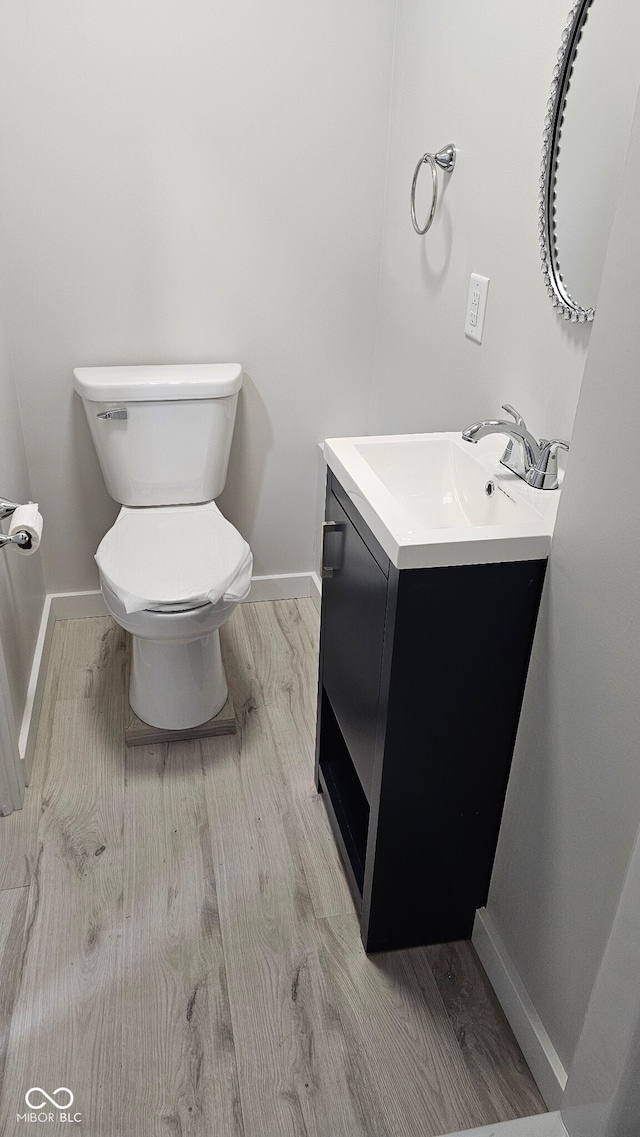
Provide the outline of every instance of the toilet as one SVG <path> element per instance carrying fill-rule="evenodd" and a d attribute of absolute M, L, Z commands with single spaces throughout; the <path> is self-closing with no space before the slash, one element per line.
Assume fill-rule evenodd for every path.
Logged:
<path fill-rule="evenodd" d="M 81 397 L 108 493 L 121 505 L 120 513 L 95 552 L 107 612 L 133 637 L 129 701 L 134 712 L 145 724 L 169 730 L 182 730 L 201 725 L 219 713 L 227 699 L 227 683 L 220 652 L 219 628 L 251 588 L 252 554 L 247 543 L 214 503 L 225 485 L 242 370 L 239 364 L 193 364 L 187 365 L 78 367 L 74 371 L 74 388 Z"/>

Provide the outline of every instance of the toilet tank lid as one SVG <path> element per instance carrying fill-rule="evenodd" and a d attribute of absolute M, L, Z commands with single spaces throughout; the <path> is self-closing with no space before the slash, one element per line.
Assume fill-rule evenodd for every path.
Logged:
<path fill-rule="evenodd" d="M 242 365 L 235 363 L 217 364 L 150 365 L 79 367 L 74 369 L 74 388 L 85 399 L 98 402 L 111 401 L 135 401 L 190 400 L 220 398 L 234 394 L 242 386 Z"/>

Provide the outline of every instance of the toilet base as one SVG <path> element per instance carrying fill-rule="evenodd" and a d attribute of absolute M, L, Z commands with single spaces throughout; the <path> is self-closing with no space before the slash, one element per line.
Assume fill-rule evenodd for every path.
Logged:
<path fill-rule="evenodd" d="M 137 717 L 149 725 L 169 730 L 180 730 L 201 725 L 217 715 L 226 702 L 228 690 L 220 649 L 219 632 L 217 628 L 207 636 L 183 642 L 147 639 L 132 635 L 132 652 L 130 686 L 130 704 Z"/>
<path fill-rule="evenodd" d="M 191 741 L 233 735 L 237 733 L 238 727 L 233 700 L 229 693 L 226 703 L 218 714 L 199 726 L 173 730 L 152 726 L 140 720 L 133 710 L 129 707 L 129 718 L 125 731 L 125 743 L 128 748 L 140 746 L 156 745 L 165 743 Z"/>

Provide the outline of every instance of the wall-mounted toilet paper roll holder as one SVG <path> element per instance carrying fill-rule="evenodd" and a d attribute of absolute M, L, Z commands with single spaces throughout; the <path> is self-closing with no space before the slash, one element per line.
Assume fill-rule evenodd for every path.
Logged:
<path fill-rule="evenodd" d="M 13 535 L 3 534 L 0 533 L 0 549 L 9 544 L 15 544 L 22 548 L 30 548 L 32 543 L 31 537 L 29 533 L 23 530 L 20 530 Z M 0 520 L 4 519 L 12 515 L 19 506 L 19 504 L 0 498 Z"/>

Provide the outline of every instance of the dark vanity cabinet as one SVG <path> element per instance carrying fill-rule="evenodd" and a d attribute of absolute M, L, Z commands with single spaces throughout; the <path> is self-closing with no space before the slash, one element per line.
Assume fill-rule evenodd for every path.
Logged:
<path fill-rule="evenodd" d="M 477 908 L 485 904 L 547 560 L 421 569 L 396 569 L 333 474 L 329 472 L 323 552 L 326 575 L 323 584 L 315 782 L 321 790 L 361 920 L 361 934 L 367 952 L 469 938 Z"/>

